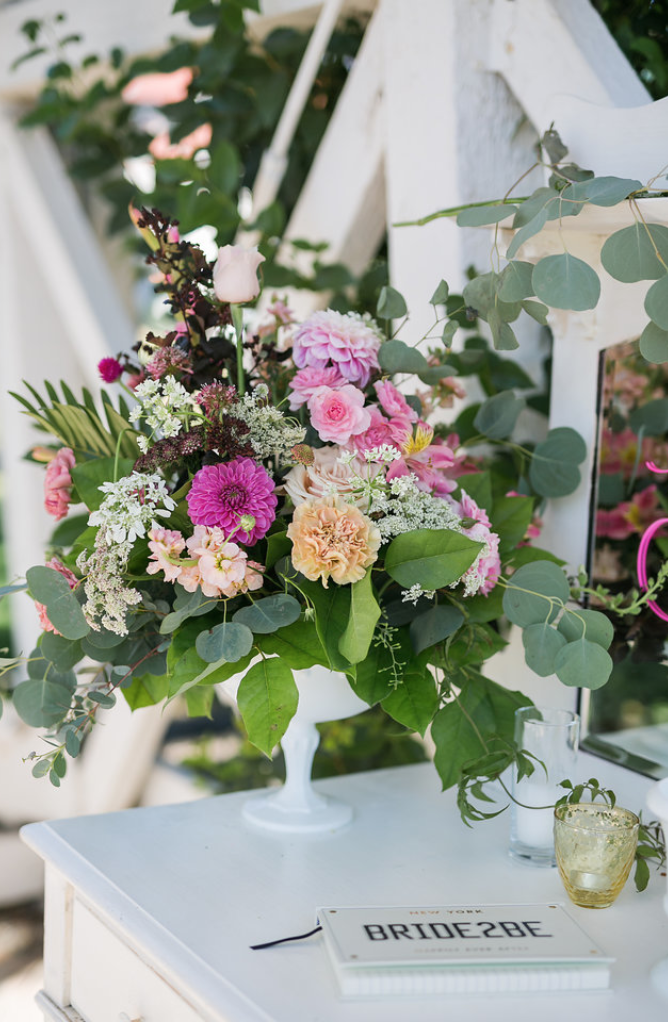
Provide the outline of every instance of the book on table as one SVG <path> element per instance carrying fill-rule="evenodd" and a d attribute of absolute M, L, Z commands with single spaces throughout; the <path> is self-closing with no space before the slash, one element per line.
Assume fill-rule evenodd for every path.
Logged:
<path fill-rule="evenodd" d="M 324 907 L 316 910 L 329 957 L 344 997 L 434 996 L 439 994 L 526 993 L 604 989 L 609 987 L 611 960 L 559 904 L 549 904 L 527 904 L 376 907 Z"/>

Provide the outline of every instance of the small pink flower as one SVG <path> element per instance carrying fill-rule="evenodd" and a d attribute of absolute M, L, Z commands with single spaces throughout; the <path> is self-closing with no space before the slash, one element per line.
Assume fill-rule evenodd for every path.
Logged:
<path fill-rule="evenodd" d="M 497 582 L 501 572 L 501 560 L 498 552 L 499 544 L 499 538 L 497 534 L 491 531 L 491 524 L 485 510 L 481 507 L 462 489 L 460 502 L 452 501 L 453 506 L 461 518 L 473 519 L 475 524 L 463 530 L 463 534 L 474 541 L 485 544 L 480 555 L 465 575 L 475 575 L 483 579 L 478 591 L 485 596 L 493 589 Z"/>
<path fill-rule="evenodd" d="M 230 596 L 235 595 L 238 590 L 238 586 L 245 580 L 247 556 L 235 542 L 228 542 L 217 548 L 209 551 L 201 556 L 199 562 L 200 574 L 203 582 L 212 587 L 216 587 L 223 595 Z"/>
<path fill-rule="evenodd" d="M 260 290 L 260 286 L 257 276 L 257 270 L 260 264 L 265 261 L 265 257 L 258 252 L 257 248 L 247 249 L 239 245 L 227 245 L 219 248 L 218 257 L 213 268 L 213 283 L 215 294 L 219 301 L 237 304 L 248 302 L 256 298 Z"/>
<path fill-rule="evenodd" d="M 416 422 L 418 418 L 417 412 L 411 407 L 397 388 L 388 380 L 375 382 L 374 386 L 381 406 L 385 412 L 390 418 L 395 417 L 407 418 L 409 422 Z"/>
<path fill-rule="evenodd" d="M 341 375 L 336 367 L 321 368 L 313 366 L 308 366 L 296 372 L 290 383 L 289 404 L 290 410 L 295 411 L 310 399 L 314 391 L 320 387 L 328 387 L 332 389 L 339 389 L 347 384 L 346 379 Z"/>
<path fill-rule="evenodd" d="M 45 566 L 57 571 L 66 579 L 69 585 L 70 589 L 74 589 L 78 583 L 78 579 L 71 570 L 64 565 L 58 558 L 53 558 L 46 562 Z M 52 632 L 58 635 L 62 634 L 52 625 L 48 617 L 46 605 L 33 601 L 39 617 L 40 625 L 43 631 Z"/>
<path fill-rule="evenodd" d="M 368 408 L 371 420 L 369 427 L 363 432 L 351 437 L 350 444 L 360 455 L 366 451 L 386 445 L 398 447 L 396 440 L 396 427 L 387 419 L 383 415 L 376 405 Z"/>
<path fill-rule="evenodd" d="M 349 382 L 358 384 L 363 387 L 368 383 L 371 371 L 379 369 L 378 352 L 381 342 L 380 336 L 367 322 L 357 315 L 350 313 L 345 315 L 331 310 L 321 310 L 311 315 L 298 329 L 293 340 L 293 360 L 300 369 L 309 366 L 325 368 L 331 364 L 337 367 L 339 371 Z"/>
<path fill-rule="evenodd" d="M 153 138 L 148 147 L 150 153 L 156 160 L 190 159 L 197 150 L 209 148 L 212 137 L 212 127 L 210 123 L 205 123 L 175 143 L 171 142 L 169 132 L 163 132 Z M 174 240 L 168 237 L 168 241 Z"/>
<path fill-rule="evenodd" d="M 101 378 L 105 383 L 111 384 L 120 378 L 123 372 L 123 368 L 120 362 L 112 357 L 101 359 L 98 365 L 98 371 Z"/>
<path fill-rule="evenodd" d="M 188 88 L 193 79 L 193 70 L 188 67 L 183 67 L 169 73 L 163 73 L 155 72 L 137 76 L 129 81 L 123 89 L 121 94 L 124 102 L 130 105 L 138 105 L 159 107 L 184 101 L 188 95 Z"/>
<path fill-rule="evenodd" d="M 274 297 L 272 304 L 267 309 L 267 313 L 275 318 L 278 324 L 284 326 L 288 326 L 295 322 L 295 317 L 293 311 L 281 300 Z"/>
<path fill-rule="evenodd" d="M 370 412 L 364 408 L 364 393 L 352 385 L 348 384 L 336 390 L 325 386 L 316 388 L 308 402 L 308 407 L 311 417 L 311 424 L 323 441 L 329 441 L 340 444 L 346 444 L 352 436 L 364 432 L 371 424 Z"/>
<path fill-rule="evenodd" d="M 165 582 L 175 582 L 181 574 L 183 569 L 180 556 L 185 547 L 185 540 L 180 532 L 157 527 L 150 530 L 148 534 L 148 547 L 151 552 L 150 561 L 146 569 L 148 574 L 156 574 L 159 570 L 164 572 Z"/>
<path fill-rule="evenodd" d="M 69 505 L 71 501 L 72 478 L 70 473 L 75 464 L 75 457 L 73 452 L 70 448 L 62 447 L 47 467 L 44 482 L 44 506 L 46 511 L 58 521 L 67 515 Z"/>
<path fill-rule="evenodd" d="M 457 484 L 454 478 L 455 457 L 451 448 L 446 444 L 437 440 L 424 449 L 408 456 L 404 455 L 389 466 L 386 476 L 388 480 L 411 473 L 416 476 L 418 488 L 425 492 L 429 492 L 442 497 L 450 493 L 455 489 Z"/>

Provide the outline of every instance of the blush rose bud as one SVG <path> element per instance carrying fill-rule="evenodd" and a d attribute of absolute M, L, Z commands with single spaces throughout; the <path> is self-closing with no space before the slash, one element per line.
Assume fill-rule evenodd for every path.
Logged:
<path fill-rule="evenodd" d="M 219 301 L 237 304 L 248 302 L 259 296 L 260 286 L 257 276 L 257 268 L 266 259 L 256 248 L 246 249 L 238 245 L 227 245 L 219 249 L 218 257 L 213 269 L 213 283 L 215 294 Z"/>

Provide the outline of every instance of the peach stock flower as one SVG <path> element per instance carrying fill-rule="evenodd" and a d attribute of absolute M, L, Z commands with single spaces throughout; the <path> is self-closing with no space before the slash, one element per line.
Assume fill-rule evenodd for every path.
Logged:
<path fill-rule="evenodd" d="M 287 530 L 287 536 L 293 541 L 292 560 L 295 568 L 312 581 L 320 579 L 326 589 L 330 578 L 340 585 L 356 582 L 363 578 L 367 567 L 376 560 L 381 541 L 380 531 L 356 506 L 345 503 L 339 496 L 305 501 L 296 508 L 293 519 Z"/>

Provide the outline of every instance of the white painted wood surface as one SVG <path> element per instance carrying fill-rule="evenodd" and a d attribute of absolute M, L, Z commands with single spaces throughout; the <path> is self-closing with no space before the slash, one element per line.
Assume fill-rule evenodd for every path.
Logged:
<path fill-rule="evenodd" d="M 507 855 L 508 823 L 506 816 L 468 830 L 459 820 L 452 791 L 441 795 L 438 777 L 430 764 L 320 781 L 320 789 L 354 803 L 357 815 L 349 829 L 321 839 L 272 836 L 244 824 L 240 811 L 247 792 L 191 804 L 34 825 L 24 829 L 25 839 L 73 885 L 75 909 L 90 942 L 74 940 L 74 975 L 87 974 L 87 996 L 97 976 L 120 976 L 115 990 L 101 978 L 107 1004 L 90 1004 L 85 1022 L 115 1022 L 122 1012 L 146 1022 L 180 1022 L 181 1016 L 152 1014 L 151 993 L 157 975 L 170 989 L 162 993 L 182 997 L 204 1022 L 375 1022 L 402 1022 L 413 1013 L 424 1022 L 443 1022 L 444 1001 L 340 1002 L 320 937 L 253 953 L 248 945 L 310 930 L 318 904 L 450 904 L 516 901 L 522 903 L 568 902 L 555 870 L 530 869 L 514 863 Z M 565 1015 L 594 1022 L 625 1022 L 636 1013 L 647 1022 L 664 1022 L 666 1006 L 649 986 L 649 968 L 668 951 L 668 920 L 662 907 L 663 883 L 654 877 L 647 893 L 638 896 L 629 884 L 611 910 L 594 912 L 568 905 L 569 912 L 606 951 L 616 957 L 611 992 L 537 997 L 504 997 L 494 1001 L 493 1016 L 500 1022 L 562 1022 Z M 640 809 L 650 781 L 582 754 L 582 776 L 593 773 L 615 787 L 623 804 Z M 489 998 L 448 998 L 447 1017 L 475 1022 L 490 1022 Z M 60 979 L 45 991 L 55 1002 L 67 992 Z M 62 952 L 47 939 L 45 954 L 62 965 Z M 117 972 L 130 953 L 139 958 L 127 975 Z"/>

